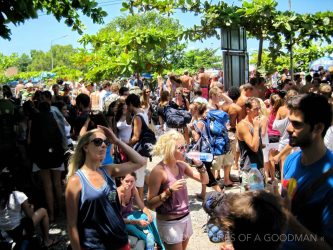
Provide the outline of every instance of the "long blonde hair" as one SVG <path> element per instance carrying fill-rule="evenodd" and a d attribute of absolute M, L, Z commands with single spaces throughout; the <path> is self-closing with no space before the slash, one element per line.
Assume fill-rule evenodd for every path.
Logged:
<path fill-rule="evenodd" d="M 68 179 L 75 174 L 75 172 L 83 166 L 86 159 L 86 154 L 83 148 L 86 145 L 92 140 L 93 135 L 97 132 L 103 132 L 102 130 L 98 129 L 94 129 L 87 132 L 81 137 L 79 139 L 73 155 L 71 156 L 70 161 L 68 168 L 68 170 L 67 179 Z"/>
<path fill-rule="evenodd" d="M 174 158 L 176 147 L 176 142 L 180 140 L 184 141 L 185 142 L 184 138 L 182 134 L 174 130 L 171 130 L 166 133 L 160 136 L 152 151 L 153 155 L 162 156 L 164 156 L 164 161 L 169 162 Z"/>

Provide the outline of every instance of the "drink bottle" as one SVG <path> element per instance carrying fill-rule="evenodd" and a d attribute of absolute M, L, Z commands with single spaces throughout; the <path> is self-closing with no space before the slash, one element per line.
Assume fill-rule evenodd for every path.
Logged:
<path fill-rule="evenodd" d="M 248 174 L 248 181 L 250 188 L 250 190 L 259 190 L 264 189 L 264 182 L 263 177 L 259 170 L 257 168 L 257 164 L 255 163 L 250 164 L 251 168 Z"/>
<path fill-rule="evenodd" d="M 155 242 L 155 240 L 153 234 L 149 231 L 147 232 L 146 243 L 146 250 L 154 250 Z"/>
<path fill-rule="evenodd" d="M 214 157 L 213 154 L 209 153 L 205 153 L 197 151 L 191 151 L 187 153 L 185 157 L 190 159 L 193 160 L 193 159 L 202 161 L 203 162 L 212 162 Z"/>

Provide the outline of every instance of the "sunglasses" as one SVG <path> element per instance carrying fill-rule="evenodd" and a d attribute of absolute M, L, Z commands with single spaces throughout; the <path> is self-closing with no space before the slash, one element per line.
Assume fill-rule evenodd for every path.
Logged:
<path fill-rule="evenodd" d="M 146 91 L 146 94 L 151 93 L 151 91 Z"/>
<path fill-rule="evenodd" d="M 180 151 L 186 150 L 187 146 L 188 145 L 181 145 L 176 148 Z"/>
<path fill-rule="evenodd" d="M 182 94 L 179 92 L 175 92 L 175 94 Z"/>
<path fill-rule="evenodd" d="M 104 140 L 100 138 L 96 138 L 91 141 L 92 142 L 93 142 L 96 147 L 100 147 L 103 143 L 103 141 L 105 145 L 108 146 L 112 143 L 107 139 Z"/>

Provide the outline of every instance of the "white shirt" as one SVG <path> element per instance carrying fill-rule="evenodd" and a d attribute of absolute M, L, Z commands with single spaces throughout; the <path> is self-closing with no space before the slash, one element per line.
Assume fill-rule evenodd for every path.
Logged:
<path fill-rule="evenodd" d="M 128 143 L 130 140 L 132 132 L 132 126 L 131 124 L 127 124 L 126 120 L 122 121 L 118 121 L 117 123 L 117 127 L 119 131 L 118 134 L 118 136 L 123 142 Z"/>
<path fill-rule="evenodd" d="M 331 150 L 332 152 L 333 150 L 333 126 L 330 126 L 328 129 L 324 138 L 324 142 L 327 148 Z"/>
<path fill-rule="evenodd" d="M 20 223 L 20 221 L 23 217 L 21 210 L 21 205 L 28 199 L 26 195 L 22 192 L 17 191 L 13 191 L 10 195 L 8 203 L 5 209 L 1 210 L 0 211 L 0 230 L 2 230 L 6 231 L 11 230 L 17 227 Z"/>

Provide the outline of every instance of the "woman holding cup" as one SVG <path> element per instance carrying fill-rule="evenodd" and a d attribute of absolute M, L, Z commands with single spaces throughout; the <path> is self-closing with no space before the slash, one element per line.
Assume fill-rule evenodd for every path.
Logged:
<path fill-rule="evenodd" d="M 202 162 L 193 160 L 197 170 L 192 169 L 184 160 L 184 156 L 186 149 L 185 141 L 183 135 L 173 129 L 160 137 L 154 147 L 153 154 L 162 156 L 163 160 L 154 167 L 150 175 L 148 191 L 148 206 L 152 209 L 156 209 L 157 217 L 157 225 L 159 233 L 166 249 L 186 249 L 189 239 L 193 232 L 189 208 L 189 202 L 185 178 L 186 176 L 204 184 L 208 184 L 208 176 L 205 168 Z"/>

